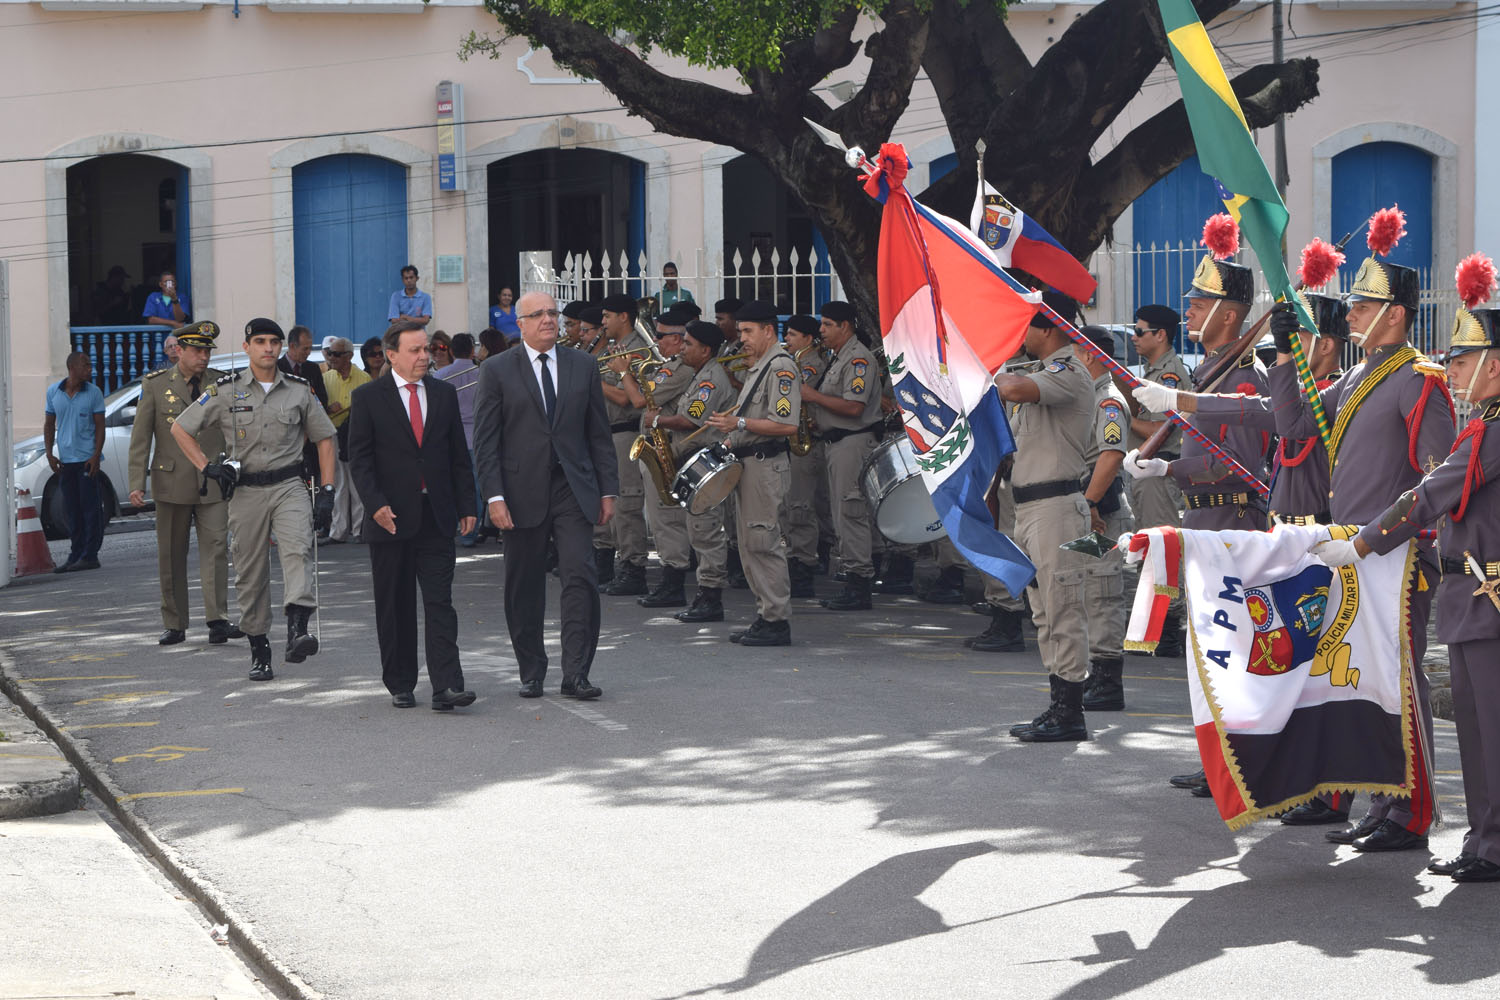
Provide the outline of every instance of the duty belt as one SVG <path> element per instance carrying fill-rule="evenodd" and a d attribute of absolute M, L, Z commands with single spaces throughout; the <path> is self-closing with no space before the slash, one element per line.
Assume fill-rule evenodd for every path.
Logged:
<path fill-rule="evenodd" d="M 1188 509 L 1202 509 L 1215 507 L 1236 506 L 1248 506 L 1252 500 L 1252 496 L 1248 493 L 1219 493 L 1185 494 L 1184 499 L 1185 504 Z"/>
<path fill-rule="evenodd" d="M 1331 523 L 1331 517 L 1328 511 L 1324 511 L 1314 515 L 1289 515 L 1272 511 L 1271 513 L 1283 524 L 1300 526 L 1327 525 Z"/>
<path fill-rule="evenodd" d="M 240 487 L 248 487 L 270 486 L 291 479 L 300 477 L 303 467 L 298 463 L 278 469 L 262 472 L 239 473 L 236 485 Z"/>
<path fill-rule="evenodd" d="M 879 434 L 884 428 L 884 420 L 856 429 L 834 428 L 821 432 L 822 439 L 830 443 L 839 441 L 850 436 L 864 434 Z"/>
<path fill-rule="evenodd" d="M 788 443 L 784 440 L 760 442 L 740 446 L 732 449 L 732 453 L 738 458 L 743 459 L 747 458 L 770 459 L 788 452 Z"/>
<path fill-rule="evenodd" d="M 1041 482 L 1025 486 L 1013 486 L 1013 501 L 1018 504 L 1044 499 L 1068 496 L 1081 493 L 1082 488 L 1077 480 L 1057 480 Z"/>
<path fill-rule="evenodd" d="M 623 433 L 627 432 L 636 433 L 639 429 L 638 420 L 628 420 L 609 424 L 611 434 Z"/>
<path fill-rule="evenodd" d="M 1441 558 L 1441 570 L 1444 575 L 1472 575 L 1472 569 L 1467 559 L 1445 557 Z M 1487 578 L 1492 579 L 1500 576 L 1500 562 L 1483 562 L 1482 565 Z"/>

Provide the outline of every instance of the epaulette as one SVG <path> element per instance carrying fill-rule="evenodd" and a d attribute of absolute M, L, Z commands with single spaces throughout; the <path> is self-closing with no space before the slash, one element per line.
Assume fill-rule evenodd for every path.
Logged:
<path fill-rule="evenodd" d="M 307 379 L 288 372 L 283 371 L 282 374 L 285 379 L 306 385 L 310 384 Z"/>
<path fill-rule="evenodd" d="M 221 385 L 229 383 L 237 379 L 239 373 L 230 373 L 221 377 L 215 381 L 214 385 Z"/>
<path fill-rule="evenodd" d="M 1239 361 L 1238 367 L 1243 368 L 1251 368 L 1255 366 L 1258 360 L 1254 351 L 1249 351 Z"/>
<path fill-rule="evenodd" d="M 174 366 L 170 365 L 150 372 L 143 377 L 148 380 L 149 380 L 170 372 Z"/>
<path fill-rule="evenodd" d="M 1490 402 L 1485 408 L 1481 415 L 1481 419 L 1485 422 L 1493 422 L 1500 419 L 1500 398 Z"/>
<path fill-rule="evenodd" d="M 1412 361 L 1412 366 L 1415 371 L 1425 377 L 1436 378 L 1443 382 L 1447 382 L 1447 372 L 1444 366 L 1422 355 Z"/>

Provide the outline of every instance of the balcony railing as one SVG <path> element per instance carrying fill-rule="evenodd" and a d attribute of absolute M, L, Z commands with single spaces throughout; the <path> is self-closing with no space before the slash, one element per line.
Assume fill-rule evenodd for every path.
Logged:
<path fill-rule="evenodd" d="M 131 325 L 127 326 L 70 326 L 72 350 L 88 354 L 93 362 L 94 381 L 106 395 L 165 363 L 161 345 L 171 329 L 160 325 Z"/>

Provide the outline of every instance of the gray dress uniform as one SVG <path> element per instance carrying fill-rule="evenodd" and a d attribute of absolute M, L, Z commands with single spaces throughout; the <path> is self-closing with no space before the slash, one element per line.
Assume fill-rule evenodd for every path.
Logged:
<path fill-rule="evenodd" d="M 733 431 L 726 440 L 745 467 L 735 493 L 737 530 L 742 566 L 756 600 L 758 616 L 768 622 L 788 621 L 791 613 L 789 581 L 785 547 L 777 515 L 789 484 L 790 470 L 787 437 L 767 438 L 745 431 Z M 745 381 L 736 401 L 736 413 L 747 420 L 762 419 L 795 426 L 800 418 L 801 397 L 798 365 L 783 348 L 775 344 L 743 377 Z"/>
<path fill-rule="evenodd" d="M 1187 509 L 1181 526 L 1199 530 L 1262 530 L 1266 529 L 1265 503 L 1252 486 L 1232 472 L 1193 437 L 1184 435 L 1179 459 L 1170 462 L 1169 474 L 1180 485 Z M 1191 416 L 1191 425 L 1203 432 L 1257 478 L 1265 476 L 1265 461 L 1270 445 L 1270 432 L 1240 425 L 1230 425 L 1199 412 Z M 1266 397 L 1266 371 L 1252 352 L 1241 359 L 1237 368 L 1218 384 L 1229 394 Z M 1213 361 L 1234 345 L 1230 344 L 1211 352 L 1193 373 L 1195 387 L 1202 392 Z"/>
<path fill-rule="evenodd" d="M 837 351 L 823 379 L 822 393 L 848 401 L 865 404 L 856 416 L 843 416 L 819 407 L 815 409 L 815 426 L 824 442 L 831 508 L 837 542 L 836 553 L 841 569 L 848 575 L 868 579 L 873 576 L 872 547 L 873 526 L 870 509 L 858 479 L 865 462 L 880 442 L 884 421 L 881 407 L 882 371 L 874 353 L 853 335 Z"/>
<path fill-rule="evenodd" d="M 1476 414 L 1449 457 L 1363 530 L 1360 536 L 1376 553 L 1385 553 L 1405 544 L 1419 528 L 1441 520 L 1440 538 L 1442 579 L 1437 594 L 1438 638 L 1448 644 L 1454 706 L 1469 826 L 1460 851 L 1500 865 L 1500 692 L 1500 608 L 1491 597 L 1500 578 L 1500 398 L 1492 398 L 1475 407 Z M 1464 553 L 1474 556 L 1486 577 L 1477 579 Z"/>
<path fill-rule="evenodd" d="M 606 408 L 619 471 L 620 491 L 616 506 L 616 512 L 610 523 L 595 531 L 595 547 L 614 547 L 617 559 L 644 568 L 648 547 L 644 510 L 645 485 L 639 463 L 629 460 L 629 452 L 638 432 L 641 412 L 632 406 L 620 406 L 606 399 Z M 635 349 L 646 351 L 650 347 L 638 331 L 632 330 L 628 337 L 601 349 L 601 353 L 613 353 Z M 602 377 L 605 384 L 620 387 L 622 376 L 606 368 Z"/>
<path fill-rule="evenodd" d="M 1091 660 L 1120 660 L 1123 656 L 1123 644 L 1127 623 L 1123 553 L 1118 546 L 1088 566 L 1085 594 Z M 1129 412 L 1122 394 L 1106 372 L 1094 380 L 1094 424 L 1085 459 L 1089 469 L 1082 481 L 1086 488 L 1092 477 L 1095 465 L 1103 451 L 1126 452 L 1125 439 L 1129 424 Z M 1106 524 L 1106 534 L 1113 539 L 1134 530 L 1134 520 L 1122 479 L 1118 475 L 1096 507 Z"/>
<path fill-rule="evenodd" d="M 1165 525 L 1177 527 L 1181 522 L 1182 494 L 1175 480 L 1169 476 L 1140 479 L 1129 479 L 1130 501 L 1136 523 L 1141 529 Z M 1176 352 L 1169 349 L 1154 361 L 1145 365 L 1142 378 L 1175 389 L 1187 390 L 1192 384 L 1189 372 Z M 1176 427 L 1155 456 L 1171 461 L 1180 458 L 1182 431 Z M 1166 413 L 1143 411 L 1136 415 L 1149 422 L 1166 420 Z M 1128 435 L 1130 449 L 1139 449 L 1145 442 L 1145 438 L 1131 430 Z"/>
<path fill-rule="evenodd" d="M 690 563 L 691 552 L 696 551 L 699 560 L 696 576 L 698 587 L 723 589 L 728 586 L 728 542 L 725 530 L 725 505 L 721 504 L 695 516 L 680 506 L 661 506 L 659 519 L 654 521 L 657 550 L 664 564 L 686 570 Z M 707 417 L 732 407 L 737 395 L 723 366 L 715 359 L 710 359 L 699 371 L 684 364 L 681 369 L 693 376 L 673 404 L 673 412 L 701 427 Z M 674 434 L 673 453 L 678 469 L 694 454 L 723 438 L 719 432 L 710 427 L 683 445 L 688 434 Z"/>
<path fill-rule="evenodd" d="M 311 500 L 306 484 L 300 477 L 304 441 L 317 442 L 334 436 L 334 427 L 306 380 L 277 370 L 269 391 L 256 381 L 251 369 L 216 380 L 178 419 L 178 424 L 195 437 L 212 426 L 229 442 L 230 455 L 241 462 L 239 484 L 228 507 L 242 629 L 249 636 L 266 635 L 271 624 L 270 587 L 270 543 L 273 530 L 284 583 L 284 604 L 315 608 L 312 551 L 313 541 Z"/>
<path fill-rule="evenodd" d="M 146 490 L 148 480 L 155 505 L 162 620 L 165 629 L 185 631 L 189 623 L 187 565 L 190 529 L 196 522 L 205 622 L 227 622 L 228 509 L 217 486 L 211 484 L 205 494 L 200 494 L 202 478 L 171 435 L 171 426 L 206 388 L 226 374 L 211 367 L 190 383 L 176 364 L 145 375 L 131 435 L 128 469 L 129 490 Z M 224 437 L 217 426 L 208 426 L 195 436 L 204 453 L 211 459 L 226 450 Z"/>
<path fill-rule="evenodd" d="M 1084 609 L 1084 585 L 1090 557 L 1058 547 L 1090 532 L 1090 518 L 1080 483 L 1086 471 L 1085 457 L 1093 431 L 1094 395 L 1090 376 L 1075 357 L 1071 344 L 1046 357 L 1040 371 L 1023 375 L 1038 385 L 1040 402 L 1012 404 L 1011 423 L 1017 446 L 1011 478 L 1016 520 L 1016 538 L 1037 569 L 1031 597 L 1032 614 L 1042 658 L 1051 673 L 1066 682 L 1083 682 L 1088 671 L 1088 624 Z"/>
<path fill-rule="evenodd" d="M 820 482 L 826 481 L 826 442 L 814 435 L 811 449 L 805 456 L 790 455 L 790 481 L 782 513 L 783 528 L 788 548 L 788 559 L 807 565 L 816 563 L 819 532 L 819 518 L 817 506 Z M 798 364 L 801 384 L 819 389 L 829 365 L 820 344 L 814 343 L 804 348 L 794 359 Z"/>

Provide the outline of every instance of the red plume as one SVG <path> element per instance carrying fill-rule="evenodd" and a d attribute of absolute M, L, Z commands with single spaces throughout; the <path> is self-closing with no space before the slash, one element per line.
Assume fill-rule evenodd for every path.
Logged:
<path fill-rule="evenodd" d="M 1307 289 L 1318 289 L 1327 284 L 1345 261 L 1345 255 L 1333 245 L 1316 237 L 1302 250 L 1298 275 L 1300 280 Z"/>
<path fill-rule="evenodd" d="M 1220 213 L 1207 218 L 1203 229 L 1202 242 L 1216 260 L 1224 260 L 1235 255 L 1240 249 L 1240 237 L 1238 225 L 1228 213 Z"/>
<path fill-rule="evenodd" d="M 1475 253 L 1461 260 L 1456 270 L 1455 279 L 1459 294 L 1466 308 L 1471 310 L 1488 300 L 1497 290 L 1497 272 L 1495 262 L 1485 254 Z"/>
<path fill-rule="evenodd" d="M 1406 233 L 1405 225 L 1406 217 L 1398 206 L 1394 206 L 1377 210 L 1368 223 L 1367 244 L 1373 253 L 1386 257 Z"/>

